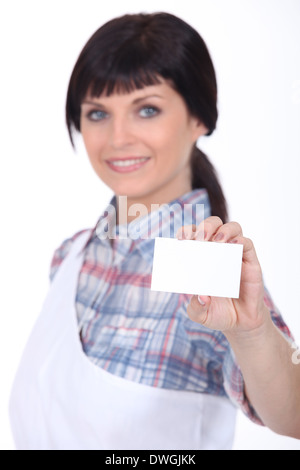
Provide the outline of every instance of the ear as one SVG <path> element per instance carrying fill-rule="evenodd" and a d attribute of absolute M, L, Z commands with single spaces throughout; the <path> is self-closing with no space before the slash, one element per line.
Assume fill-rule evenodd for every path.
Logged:
<path fill-rule="evenodd" d="M 202 121 L 195 117 L 196 118 L 192 118 L 192 133 L 193 139 L 196 143 L 201 136 L 206 135 L 209 131 L 209 129 L 204 125 Z"/>

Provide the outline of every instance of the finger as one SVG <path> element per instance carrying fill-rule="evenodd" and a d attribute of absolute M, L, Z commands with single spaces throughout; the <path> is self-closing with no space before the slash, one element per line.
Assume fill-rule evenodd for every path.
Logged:
<path fill-rule="evenodd" d="M 212 241 L 219 242 L 228 242 L 234 238 L 243 235 L 242 228 L 237 222 L 230 222 L 226 224 L 225 224 L 218 229 L 215 233 L 212 239 Z"/>
<path fill-rule="evenodd" d="M 192 240 L 194 237 L 197 229 L 196 225 L 187 225 L 179 228 L 176 235 L 176 238 L 180 240 Z"/>
<path fill-rule="evenodd" d="M 258 258 L 256 252 L 254 245 L 251 239 L 243 237 L 244 236 L 238 236 L 229 241 L 229 243 L 243 244 L 243 262 L 255 263 L 259 264 Z"/>
<path fill-rule="evenodd" d="M 201 222 L 197 228 L 196 233 L 194 239 L 202 241 L 206 241 L 211 240 L 211 239 L 216 232 L 223 226 L 223 222 L 222 221 L 219 217 L 215 216 L 211 216 Z"/>
<path fill-rule="evenodd" d="M 203 325 L 207 324 L 209 307 L 211 302 L 211 297 L 205 296 L 193 296 L 191 299 L 189 306 L 188 304 L 187 313 L 188 315 L 191 320 L 201 324 Z"/>

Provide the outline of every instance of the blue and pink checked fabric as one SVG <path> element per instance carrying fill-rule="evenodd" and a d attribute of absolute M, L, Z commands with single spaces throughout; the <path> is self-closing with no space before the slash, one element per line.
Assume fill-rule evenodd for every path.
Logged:
<path fill-rule="evenodd" d="M 262 424 L 245 395 L 243 378 L 228 342 L 221 332 L 212 331 L 191 321 L 187 315 L 186 310 L 191 296 L 150 291 L 152 264 L 155 237 L 163 236 L 170 229 L 164 225 L 170 222 L 170 207 L 162 206 L 159 216 L 154 212 L 140 219 L 139 226 L 135 232 L 140 235 L 133 240 L 122 236 L 123 227 L 116 227 L 116 235 L 114 239 L 98 237 L 106 211 L 102 215 L 93 229 L 89 229 L 90 236 L 84 248 L 84 260 L 78 280 L 76 303 L 78 324 L 83 350 L 93 363 L 109 372 L 125 379 L 149 386 L 211 394 L 227 397 L 255 422 Z M 175 208 L 171 215 L 174 220 L 170 236 L 175 237 L 178 226 L 182 225 L 182 210 L 185 206 L 185 224 L 200 223 L 195 218 L 195 205 L 204 205 L 204 219 L 210 215 L 210 208 L 208 196 L 205 190 L 195 190 L 168 204 Z M 83 231 L 80 231 L 70 238 L 66 239 L 54 254 L 50 271 L 50 281 L 53 279 L 62 262 L 69 252 L 73 242 Z M 286 336 L 292 338 L 290 333 L 266 289 L 265 301 L 271 311 L 274 323 Z M 151 235 L 149 238 L 149 226 L 151 226 Z M 110 204 L 116 204 L 114 198 Z"/>

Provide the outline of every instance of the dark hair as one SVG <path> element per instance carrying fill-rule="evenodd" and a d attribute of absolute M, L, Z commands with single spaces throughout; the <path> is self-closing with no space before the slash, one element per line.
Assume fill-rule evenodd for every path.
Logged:
<path fill-rule="evenodd" d="M 143 14 L 125 15 L 107 22 L 92 35 L 80 54 L 73 70 L 68 87 L 66 106 L 66 121 L 72 145 L 74 146 L 72 131 L 74 129 L 80 132 L 80 106 L 88 91 L 93 96 L 99 96 L 104 93 L 107 97 L 114 92 L 128 92 L 148 86 L 160 83 L 160 76 L 169 82 L 183 98 L 191 115 L 199 118 L 208 130 L 207 135 L 211 135 L 215 128 L 218 116 L 217 103 L 217 87 L 215 71 L 207 46 L 197 31 L 176 16 L 166 13 L 156 13 L 152 14 Z M 191 157 L 192 173 L 192 189 L 206 188 L 209 197 L 212 215 L 218 215 L 225 223 L 227 219 L 227 210 L 225 198 L 214 168 L 204 153 L 195 146 Z"/>

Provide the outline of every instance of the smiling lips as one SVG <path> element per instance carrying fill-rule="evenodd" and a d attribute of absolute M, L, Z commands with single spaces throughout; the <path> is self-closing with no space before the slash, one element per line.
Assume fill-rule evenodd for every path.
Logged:
<path fill-rule="evenodd" d="M 127 173 L 131 172 L 136 171 L 145 165 L 150 159 L 149 157 L 141 157 L 139 158 L 115 159 L 107 160 L 106 162 L 111 169 L 116 172 L 121 173 Z"/>

